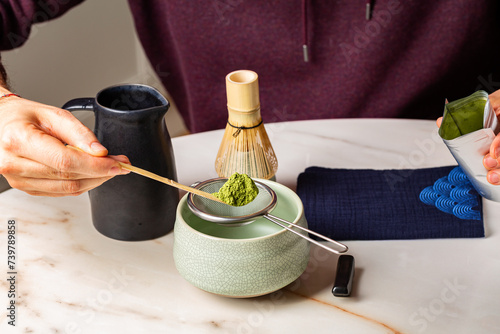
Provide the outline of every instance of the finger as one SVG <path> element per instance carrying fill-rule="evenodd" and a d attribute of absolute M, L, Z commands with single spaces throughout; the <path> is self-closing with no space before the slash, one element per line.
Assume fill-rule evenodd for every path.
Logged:
<path fill-rule="evenodd" d="M 440 127 L 442 122 L 442 117 L 439 117 L 436 121 L 437 126 Z"/>
<path fill-rule="evenodd" d="M 500 156 L 500 134 L 494 138 L 494 139 L 491 145 L 490 146 L 490 154 L 494 159 L 498 159 Z"/>
<path fill-rule="evenodd" d="M 106 156 L 117 161 L 127 164 L 131 164 L 130 160 L 126 156 L 122 155 L 110 155 Z"/>
<path fill-rule="evenodd" d="M 498 161 L 495 159 L 489 154 L 487 154 L 483 159 L 483 165 L 486 169 L 490 170 L 494 169 L 498 167 Z"/>
<path fill-rule="evenodd" d="M 40 125 L 43 130 L 50 135 L 59 139 L 63 142 L 70 144 L 81 149 L 87 153 L 96 156 L 105 156 L 108 154 L 108 150 L 101 144 L 99 142 L 93 132 L 85 126 L 68 111 L 63 109 L 48 106 L 41 104 L 36 104 L 36 108 L 35 111 L 39 120 Z"/>
<path fill-rule="evenodd" d="M 500 169 L 496 169 L 489 171 L 487 174 L 487 178 L 488 182 L 494 185 L 499 185 L 500 183 Z"/>
<path fill-rule="evenodd" d="M 78 196 L 82 194 L 70 194 L 72 195 L 64 194 L 56 194 L 39 191 L 24 191 L 28 194 L 34 196 L 53 197 L 57 197 L 74 196 Z"/>
<path fill-rule="evenodd" d="M 47 166 L 59 171 L 67 173 L 77 173 L 95 177 L 113 176 L 123 172 L 118 162 L 114 159 L 106 157 L 95 157 L 87 153 L 67 148 L 61 141 L 38 128 L 32 125 L 28 130 L 18 135 L 16 139 L 12 139 L 23 143 L 20 145 L 11 145 L 17 147 L 15 154 L 24 158 L 36 161 Z"/>
<path fill-rule="evenodd" d="M 25 178 L 61 179 L 68 179 L 66 180 L 76 179 L 91 178 L 91 176 L 77 173 L 67 172 L 63 172 L 29 159 L 21 158 L 14 158 L 8 163 L 4 162 L 2 167 L 0 170 L 1 174 L 5 176 Z"/>
<path fill-rule="evenodd" d="M 491 105 L 497 116 L 500 116 L 500 90 L 498 90 L 489 95 L 489 100 Z"/>
<path fill-rule="evenodd" d="M 44 193 L 44 196 L 59 196 L 78 195 L 99 186 L 110 179 L 112 178 L 110 177 L 90 179 L 70 180 L 54 180 L 44 179 L 22 178 L 15 177 L 13 178 L 8 178 L 9 184 L 14 188 L 21 190 L 30 194 L 36 194 L 40 196 Z"/>

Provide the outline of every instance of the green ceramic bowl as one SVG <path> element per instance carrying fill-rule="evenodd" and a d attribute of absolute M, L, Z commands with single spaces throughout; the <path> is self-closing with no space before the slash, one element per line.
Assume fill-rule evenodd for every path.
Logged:
<path fill-rule="evenodd" d="M 205 291 L 229 297 L 251 297 L 267 294 L 280 289 L 297 279 L 305 271 L 309 257 L 309 242 L 262 217 L 249 224 L 241 226 L 224 226 L 203 220 L 194 215 L 187 206 L 187 196 L 184 196 L 179 202 L 174 230 L 174 247 L 173 252 L 175 264 L 179 272 L 188 282 Z M 275 182 L 266 180 L 258 180 L 268 185 L 277 193 L 277 204 L 272 214 L 298 225 L 307 227 L 301 200 L 294 192 L 285 186 Z"/>

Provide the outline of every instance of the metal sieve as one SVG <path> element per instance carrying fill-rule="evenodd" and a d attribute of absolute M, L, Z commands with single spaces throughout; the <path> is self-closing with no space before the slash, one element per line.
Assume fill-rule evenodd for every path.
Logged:
<path fill-rule="evenodd" d="M 275 207 L 277 203 L 277 196 L 273 189 L 261 182 L 254 180 L 255 183 L 259 190 L 259 193 L 253 201 L 246 205 L 238 207 L 213 201 L 189 192 L 187 202 L 189 208 L 195 215 L 204 220 L 221 224 L 225 224 L 237 226 L 243 223 L 247 223 L 259 217 L 262 217 L 303 238 L 316 245 L 334 253 L 344 253 L 349 249 L 345 245 L 304 227 L 289 222 L 270 213 Z M 193 184 L 192 187 L 210 193 L 218 192 L 227 180 L 227 178 L 216 178 Z M 321 239 L 342 248 L 339 250 L 326 246 L 311 238 L 291 228 L 296 228 L 316 236 Z"/>

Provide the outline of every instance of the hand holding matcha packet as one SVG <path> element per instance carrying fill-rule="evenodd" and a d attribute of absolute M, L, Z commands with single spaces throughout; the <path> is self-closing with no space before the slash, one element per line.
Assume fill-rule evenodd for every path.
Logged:
<path fill-rule="evenodd" d="M 469 96 L 446 104 L 441 125 L 439 130 L 439 134 L 459 165 L 468 177 L 480 195 L 487 199 L 500 202 L 500 186 L 496 186 L 489 183 L 486 178 L 487 171 L 482 162 L 484 157 L 489 151 L 492 142 L 499 130 L 499 123 L 489 101 L 488 94 L 484 91 L 477 91 Z"/>

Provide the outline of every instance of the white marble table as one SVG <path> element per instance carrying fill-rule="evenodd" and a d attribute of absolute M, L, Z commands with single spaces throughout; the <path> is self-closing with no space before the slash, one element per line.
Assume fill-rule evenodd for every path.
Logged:
<path fill-rule="evenodd" d="M 8 190 L 0 195 L 0 251 L 2 278 L 0 282 L 0 333 L 300 333 L 500 333 L 500 204 L 484 200 L 486 238 L 476 239 L 443 239 L 404 241 L 360 241 L 346 242 L 357 262 L 353 295 L 348 298 L 336 298 L 331 293 L 337 257 L 313 246 L 308 269 L 296 282 L 270 295 L 248 299 L 231 299 L 210 294 L 193 287 L 178 274 L 172 258 L 173 233 L 153 241 L 139 242 L 120 242 L 101 236 L 92 226 L 88 195 L 60 199 L 32 197 L 17 190 Z M 456 164 L 437 135 L 434 122 L 402 120 L 361 120 L 357 119 L 277 123 L 265 125 L 279 160 L 278 181 L 294 189 L 298 174 L 309 166 L 352 168 L 420 168 Z M 173 139 L 179 181 L 185 184 L 215 176 L 214 161 L 223 131 L 214 131 Z M 15 218 L 18 238 L 16 327 L 8 326 L 7 221 Z"/>

